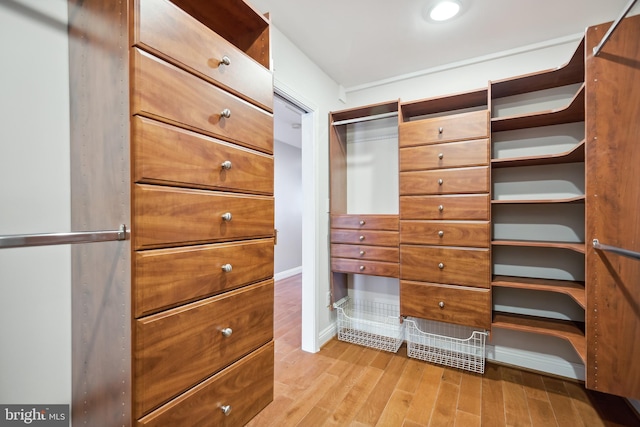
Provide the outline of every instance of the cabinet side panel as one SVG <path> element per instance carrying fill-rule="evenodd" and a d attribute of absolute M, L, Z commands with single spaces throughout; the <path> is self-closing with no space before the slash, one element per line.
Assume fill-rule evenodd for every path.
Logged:
<path fill-rule="evenodd" d="M 129 140 L 128 15 L 127 2 L 98 0 L 74 0 L 69 2 L 69 33 L 71 144 L 71 230 L 116 230 L 121 223 L 130 226 Z M 72 248 L 72 421 L 74 425 L 110 426 L 131 424 L 131 401 L 130 244 L 128 240 L 77 245 Z"/>
<path fill-rule="evenodd" d="M 609 25 L 590 27 L 587 32 L 586 106 L 587 118 L 586 156 L 587 174 L 586 190 L 587 216 L 587 240 L 598 239 L 600 243 L 640 252 L 640 224 L 636 212 L 640 204 L 640 181 L 638 177 L 638 166 L 640 162 L 640 70 L 640 15 L 623 20 L 597 57 L 592 56 L 593 47 L 600 42 Z M 587 293 L 587 388 L 636 399 L 640 399 L 640 366 L 637 359 L 640 352 L 640 261 L 589 247 L 587 251 L 586 283 Z"/>

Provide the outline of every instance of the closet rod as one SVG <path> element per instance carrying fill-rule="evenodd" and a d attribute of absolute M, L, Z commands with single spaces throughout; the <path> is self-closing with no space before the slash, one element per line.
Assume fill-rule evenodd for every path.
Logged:
<path fill-rule="evenodd" d="M 640 260 L 640 252 L 637 252 L 625 249 L 607 245 L 601 244 L 598 239 L 593 239 L 593 246 L 595 249 L 607 251 L 611 252 L 631 258 Z"/>
<path fill-rule="evenodd" d="M 362 122 L 380 119 L 397 116 L 399 112 L 390 112 L 388 113 L 384 113 L 370 116 L 366 116 L 352 119 L 348 119 L 334 122 L 331 124 L 334 126 Z"/>
<path fill-rule="evenodd" d="M 88 243 L 126 240 L 129 234 L 125 225 L 121 224 L 118 230 L 83 232 L 55 233 L 35 234 L 13 235 L 0 236 L 0 249 L 36 246 L 43 246 L 69 244 Z"/>
<path fill-rule="evenodd" d="M 636 2 L 638 0 L 631 0 L 626 6 L 622 13 L 617 19 L 611 26 L 598 45 L 593 48 L 593 55 L 597 57 L 599 53 L 619 24 L 625 17 Z"/>

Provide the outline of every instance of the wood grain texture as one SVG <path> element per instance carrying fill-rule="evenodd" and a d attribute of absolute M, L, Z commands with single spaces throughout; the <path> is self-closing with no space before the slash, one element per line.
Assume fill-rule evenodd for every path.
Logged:
<path fill-rule="evenodd" d="M 417 171 L 409 171 L 400 173 L 399 181 L 400 195 L 448 194 L 489 193 L 489 167 L 484 166 L 480 167 L 459 168 Z"/>
<path fill-rule="evenodd" d="M 273 115 L 187 72 L 134 47 L 131 54 L 133 87 L 131 97 L 131 105 L 132 113 L 142 115 L 216 137 L 270 154 L 273 154 Z M 227 119 L 220 113 L 229 108 L 231 116 Z"/>
<path fill-rule="evenodd" d="M 394 215 L 370 214 L 366 215 L 362 214 L 330 214 L 331 228 L 348 229 L 377 230 L 398 231 L 399 227 L 399 220 L 398 215 Z"/>
<path fill-rule="evenodd" d="M 135 182 L 248 193 L 270 195 L 274 193 L 274 161 L 273 156 L 253 151 L 190 131 L 138 116 L 134 116 L 131 121 L 132 129 L 132 142 L 134 154 L 133 177 Z M 222 168 L 222 164 L 227 161 L 232 163 L 229 169 Z"/>
<path fill-rule="evenodd" d="M 399 243 L 399 233 L 396 231 L 361 230 L 336 229 L 331 228 L 330 242 L 332 243 L 355 244 L 391 247 L 397 247 Z"/>
<path fill-rule="evenodd" d="M 273 109 L 272 75 L 268 66 L 264 66 L 252 59 L 241 50 L 167 0 L 137 0 L 134 6 L 137 10 L 134 32 L 134 43 L 158 56 L 223 88 L 269 111 Z M 221 64 L 223 55 L 230 59 L 230 65 Z M 204 44 L 207 48 L 203 49 Z"/>
<path fill-rule="evenodd" d="M 469 91 L 451 94 L 401 103 L 400 107 L 403 118 L 403 122 L 409 121 L 413 118 L 431 114 L 458 110 L 473 107 L 486 107 L 488 99 L 488 89 L 486 87 Z"/>
<path fill-rule="evenodd" d="M 381 261 L 399 263 L 399 249 L 395 247 L 367 246 L 363 245 L 331 244 L 331 257 L 342 258 L 350 258 L 373 261 Z"/>
<path fill-rule="evenodd" d="M 399 273 L 400 267 L 398 263 L 375 261 L 369 261 L 356 259 L 340 258 L 331 258 L 331 269 L 333 272 L 337 272 L 357 274 L 363 274 L 375 276 L 393 277 L 395 278 L 399 277 Z"/>
<path fill-rule="evenodd" d="M 490 216 L 490 201 L 488 195 L 448 195 L 444 196 L 400 196 L 400 220 L 489 220 Z"/>
<path fill-rule="evenodd" d="M 399 127 L 399 146 L 400 148 L 460 140 L 486 138 L 488 137 L 488 126 L 489 114 L 487 110 L 457 114 L 453 114 L 444 117 L 430 118 L 408 122 L 401 123 Z"/>
<path fill-rule="evenodd" d="M 136 380 L 134 390 L 134 402 L 135 416 L 140 417 L 245 355 L 271 340 L 273 336 L 273 280 L 264 282 L 154 315 L 137 320 L 134 347 L 134 369 Z M 227 337 L 220 332 L 225 328 L 231 328 L 232 334 Z"/>
<path fill-rule="evenodd" d="M 481 139 L 477 140 L 465 141 L 401 148 L 399 151 L 399 168 L 400 172 L 416 170 L 425 170 L 458 167 L 471 166 L 488 165 L 490 158 L 490 147 L 488 139 Z"/>
<path fill-rule="evenodd" d="M 416 244 L 448 246 L 489 247 L 491 234 L 489 222 L 457 221 L 401 221 L 400 244 Z"/>

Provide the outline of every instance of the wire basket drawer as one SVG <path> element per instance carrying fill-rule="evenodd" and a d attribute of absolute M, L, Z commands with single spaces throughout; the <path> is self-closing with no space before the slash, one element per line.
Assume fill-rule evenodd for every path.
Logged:
<path fill-rule="evenodd" d="M 337 310 L 338 339 L 344 341 L 394 353 L 398 351 L 404 340 L 404 325 L 400 322 L 399 307 L 394 305 L 364 300 L 355 300 L 348 297 L 333 305 Z"/>
<path fill-rule="evenodd" d="M 405 320 L 406 327 L 407 353 L 409 357 L 483 374 L 485 367 L 485 343 L 488 333 L 469 327 L 410 317 Z"/>

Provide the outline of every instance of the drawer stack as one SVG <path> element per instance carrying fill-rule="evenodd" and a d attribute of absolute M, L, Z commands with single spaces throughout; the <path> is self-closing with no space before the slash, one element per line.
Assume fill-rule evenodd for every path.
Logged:
<path fill-rule="evenodd" d="M 274 230 L 272 85 L 270 71 L 193 16 L 206 16 L 215 5 L 202 6 L 197 15 L 185 12 L 197 3 L 188 1 L 140 0 L 134 2 L 133 46 L 130 53 L 131 67 L 132 224 L 133 267 L 132 306 L 134 321 L 132 333 L 133 417 L 143 426 L 194 425 L 204 422 L 217 425 L 243 425 L 273 399 L 273 234 Z"/>
<path fill-rule="evenodd" d="M 400 297 L 402 315 L 489 329 L 491 322 L 490 287 L 491 274 L 490 253 L 490 171 L 489 116 L 487 110 L 456 112 L 446 115 L 415 117 L 409 120 L 408 111 L 417 111 L 421 108 L 419 104 L 408 105 L 399 129 L 400 163 Z"/>
<path fill-rule="evenodd" d="M 351 215 L 347 214 L 341 215 L 331 215 L 331 268 L 333 272 L 361 274 L 399 278 L 399 224 L 397 215 Z"/>

